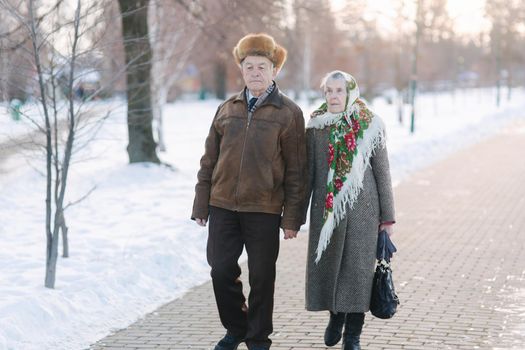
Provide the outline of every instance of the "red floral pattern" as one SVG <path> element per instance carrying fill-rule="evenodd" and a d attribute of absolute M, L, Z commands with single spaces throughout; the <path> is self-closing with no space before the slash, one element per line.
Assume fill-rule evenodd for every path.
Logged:
<path fill-rule="evenodd" d="M 358 133 L 361 127 L 359 121 L 355 119 L 352 119 L 352 127 L 355 134 L 359 134 Z"/>
<path fill-rule="evenodd" d="M 354 152 L 356 148 L 356 141 L 354 132 L 351 131 L 345 135 L 344 134 L 344 138 L 347 149 L 351 151 L 352 152 Z"/>
<path fill-rule="evenodd" d="M 338 190 L 336 191 L 340 191 L 343 186 L 343 182 L 340 178 L 336 178 L 334 182 L 335 188 Z"/>
<path fill-rule="evenodd" d="M 332 209 L 333 207 L 333 200 L 334 196 L 333 192 L 329 192 L 326 197 L 326 201 L 325 205 L 327 209 Z"/>

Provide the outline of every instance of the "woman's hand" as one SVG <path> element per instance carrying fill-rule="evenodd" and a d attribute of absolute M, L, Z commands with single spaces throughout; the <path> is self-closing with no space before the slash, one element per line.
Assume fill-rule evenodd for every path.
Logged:
<path fill-rule="evenodd" d="M 384 223 L 379 225 L 379 231 L 385 230 L 390 238 L 391 237 L 392 237 L 394 233 L 393 226 L 395 226 L 391 223 Z"/>

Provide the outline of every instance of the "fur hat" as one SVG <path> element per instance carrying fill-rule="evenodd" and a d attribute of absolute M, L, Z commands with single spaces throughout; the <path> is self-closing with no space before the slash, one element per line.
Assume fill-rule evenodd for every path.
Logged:
<path fill-rule="evenodd" d="M 270 35 L 263 33 L 255 34 L 251 33 L 241 38 L 233 50 L 233 55 L 237 64 L 240 65 L 243 60 L 248 56 L 262 56 L 268 58 L 274 65 L 278 71 L 282 68 L 287 56 L 287 51 L 282 46 L 278 45 Z"/>

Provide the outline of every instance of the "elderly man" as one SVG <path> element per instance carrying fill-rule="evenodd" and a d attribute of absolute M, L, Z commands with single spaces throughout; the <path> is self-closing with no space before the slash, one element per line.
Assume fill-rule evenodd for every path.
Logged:
<path fill-rule="evenodd" d="M 220 319 L 227 332 L 217 344 L 214 350 L 235 350 L 241 342 L 245 342 L 250 350 L 269 350 L 271 343 L 269 336 L 273 332 L 272 318 L 276 264 L 279 248 L 279 226 L 283 229 L 285 239 L 295 238 L 302 222 L 302 201 L 305 189 L 304 177 L 306 158 L 304 119 L 300 108 L 280 91 L 274 81 L 286 58 L 286 49 L 276 44 L 271 36 L 264 34 L 249 34 L 241 39 L 233 50 L 233 55 L 240 68 L 246 87 L 237 95 L 230 98 L 220 105 L 213 120 L 205 145 L 205 153 L 201 160 L 192 217 L 200 226 L 205 226 L 209 216 L 209 231 L 207 247 L 207 258 L 210 265 L 214 291 Z M 241 270 L 237 262 L 243 247 L 247 249 L 250 291 L 247 306 L 240 279 Z"/>

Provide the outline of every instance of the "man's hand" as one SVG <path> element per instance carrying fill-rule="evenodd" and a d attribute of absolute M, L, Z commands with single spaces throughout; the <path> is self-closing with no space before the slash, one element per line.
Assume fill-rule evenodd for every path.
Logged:
<path fill-rule="evenodd" d="M 379 226 L 379 231 L 385 230 L 387 233 L 389 237 L 393 236 L 394 232 L 393 227 L 394 225 L 390 223 L 384 223 Z"/>
<path fill-rule="evenodd" d="M 200 226 L 201 226 L 205 227 L 207 222 L 207 219 L 205 219 L 195 218 L 196 223 Z"/>
<path fill-rule="evenodd" d="M 297 236 L 298 231 L 288 229 L 284 229 L 284 238 L 285 240 L 290 239 L 296 238 Z"/>

